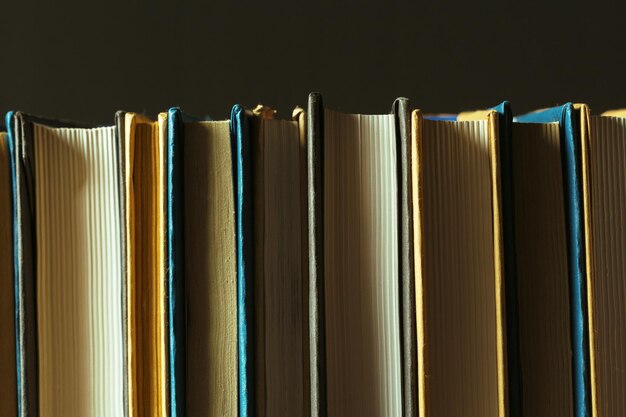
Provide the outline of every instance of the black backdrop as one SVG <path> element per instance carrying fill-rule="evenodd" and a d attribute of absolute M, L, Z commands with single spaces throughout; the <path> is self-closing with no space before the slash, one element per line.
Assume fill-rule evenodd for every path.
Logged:
<path fill-rule="evenodd" d="M 494 105 L 507 98 L 517 113 L 570 101 L 585 101 L 596 111 L 626 105 L 626 1 L 608 4 L 564 2 L 455 1 L 337 1 L 325 3 L 280 0 L 275 2 L 154 0 L 113 0 L 54 1 L 2 0 L 0 31 L 0 113 L 14 108 L 37 114 L 82 120 L 93 123 L 112 123 L 114 111 L 120 109 L 154 114 L 176 104 L 191 113 L 225 119 L 234 103 L 252 106 L 260 102 L 277 108 L 283 117 L 289 117 L 293 105 L 305 105 L 308 91 L 322 91 L 327 105 L 339 110 L 368 113 L 387 112 L 395 96 L 411 97 L 412 104 L 429 112 L 452 112 Z"/>

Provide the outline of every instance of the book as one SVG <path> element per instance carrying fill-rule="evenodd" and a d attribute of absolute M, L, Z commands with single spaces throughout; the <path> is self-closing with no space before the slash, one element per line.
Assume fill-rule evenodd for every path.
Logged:
<path fill-rule="evenodd" d="M 582 192 L 580 110 L 570 103 L 516 117 L 513 126 L 513 160 L 515 225 L 517 258 L 517 279 L 522 405 L 524 413 L 538 416 L 569 415 L 580 417 L 589 415 L 589 388 L 586 303 L 586 271 Z"/>
<path fill-rule="evenodd" d="M 441 118 L 437 120 L 464 121 L 483 117 L 490 111 L 496 111 L 498 139 L 499 167 L 501 198 L 501 209 L 503 264 L 506 323 L 506 345 L 505 354 L 507 412 L 509 416 L 514 417 L 522 416 L 521 397 L 522 393 L 519 363 L 519 334 L 518 311 L 517 274 L 517 256 L 515 234 L 514 208 L 513 159 L 512 149 L 513 121 L 512 111 L 509 102 L 505 101 L 487 111 L 483 110 L 464 112 L 457 115 L 450 115 L 445 118 Z"/>
<path fill-rule="evenodd" d="M 0 131 L 0 219 L 3 219 L 0 223 L 0 332 L 2 336 L 0 340 L 0 392 L 2 392 L 2 400 L 0 404 L 0 415 L 17 415 L 17 394 L 15 340 L 15 311 L 13 275 L 12 194 L 12 151 L 7 132 Z"/>
<path fill-rule="evenodd" d="M 176 107 L 153 118 L 119 110 L 113 125 L 95 126 L 13 112 L 6 114 L 7 131 L 0 130 L 0 236 L 0 415 L 37 416 L 155 416 L 159 417 L 312 415 L 457 416 L 618 416 L 626 414 L 626 333 L 625 238 L 626 142 L 626 108 L 594 115 L 587 105 L 570 103 L 514 117 L 508 101 L 487 110 L 432 115 L 410 110 L 408 98 L 395 99 L 388 114 L 351 114 L 328 109 L 319 93 L 311 93 L 306 110 L 296 107 L 289 119 L 280 119 L 272 108 L 233 106 L 229 120 L 192 117 Z"/>
<path fill-rule="evenodd" d="M 122 272 L 121 230 L 123 225 L 120 208 L 120 144 L 113 126 L 88 128 L 69 122 L 46 119 L 17 112 L 7 115 L 10 140 L 15 150 L 14 223 L 16 310 L 17 376 L 18 416 L 56 415 L 75 416 L 91 415 L 96 416 L 125 415 L 124 392 L 126 385 L 123 369 L 125 338 L 123 317 L 125 307 L 121 296 L 124 283 Z"/>
<path fill-rule="evenodd" d="M 413 214 L 414 218 L 418 364 L 419 416 L 455 415 L 476 416 L 508 416 L 506 341 L 506 320 L 504 282 L 504 247 L 503 243 L 500 154 L 500 112 L 493 110 L 442 118 L 429 118 L 416 109 L 411 115 Z"/>
<path fill-rule="evenodd" d="M 305 115 L 302 109 L 295 109 L 292 120 L 274 119 L 274 110 L 260 105 L 251 111 L 235 105 L 232 115 L 232 131 L 235 144 L 237 202 L 236 204 L 238 252 L 238 283 L 240 395 L 239 402 L 240 415 L 309 415 L 308 360 L 308 316 L 307 312 L 306 249 L 305 156 L 304 151 Z"/>
<path fill-rule="evenodd" d="M 178 108 L 171 108 L 168 113 L 167 154 L 168 168 L 168 217 L 169 237 L 168 280 L 170 336 L 170 377 L 171 416 L 238 416 L 237 366 L 237 300 L 234 202 L 235 193 L 233 152 L 231 148 L 230 120 L 210 121 L 188 116 Z"/>
<path fill-rule="evenodd" d="M 606 112 L 601 115 L 593 115 L 586 105 L 575 105 L 576 114 L 581 131 L 581 159 L 582 193 L 584 204 L 585 257 L 587 268 L 586 284 L 587 320 L 589 367 L 589 389 L 590 405 L 588 415 L 600 416 L 625 415 L 626 409 L 623 393 L 626 389 L 626 350 L 624 307 L 626 303 L 626 288 L 623 283 L 626 272 L 623 257 L 626 241 L 623 235 L 625 226 L 623 193 L 626 183 L 626 168 L 623 160 L 626 136 L 626 110 L 615 110 Z"/>
<path fill-rule="evenodd" d="M 165 287 L 166 261 L 165 176 L 167 114 L 160 114 L 156 121 L 135 113 L 124 113 L 124 158 L 125 242 L 127 322 L 127 336 L 128 416 L 166 416 L 168 399 L 167 381 Z"/>
<path fill-rule="evenodd" d="M 408 215 L 408 202 L 402 202 L 407 195 L 398 189 L 407 182 L 408 161 L 402 159 L 408 147 L 397 146 L 406 135 L 406 103 L 395 106 L 396 113 L 381 115 L 360 115 L 339 113 L 325 108 L 319 93 L 309 95 L 307 132 L 309 260 L 309 291 L 311 415 L 361 415 L 365 414 L 399 416 L 403 411 L 403 379 L 402 323 L 409 314 L 402 314 L 402 292 L 408 283 L 401 268 L 409 266 L 402 256 L 410 257 L 408 248 L 399 249 L 409 236 L 401 234 L 400 223 L 409 225 L 411 220 L 399 217 Z"/>

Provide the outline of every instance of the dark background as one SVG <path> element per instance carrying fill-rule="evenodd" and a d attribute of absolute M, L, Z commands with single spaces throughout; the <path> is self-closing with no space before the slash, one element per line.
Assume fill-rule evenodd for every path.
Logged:
<path fill-rule="evenodd" d="M 570 101 L 588 102 L 595 111 L 626 106 L 626 1 L 613 4 L 564 2 L 450 1 L 309 2 L 281 0 L 277 2 L 207 1 L 50 1 L 2 0 L 0 31 L 0 112 L 15 109 L 43 115 L 110 124 L 117 109 L 154 114 L 176 104 L 190 113 L 225 119 L 236 102 L 250 107 L 260 102 L 277 108 L 281 117 L 289 117 L 294 105 L 305 105 L 309 91 L 322 91 L 327 106 L 343 111 L 369 113 L 388 112 L 395 96 L 408 96 L 414 106 L 429 112 L 448 112 L 487 107 L 508 98 L 517 113 Z"/>

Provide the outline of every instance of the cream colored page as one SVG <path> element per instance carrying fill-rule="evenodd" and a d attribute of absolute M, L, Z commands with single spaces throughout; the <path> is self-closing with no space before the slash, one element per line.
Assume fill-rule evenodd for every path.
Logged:
<path fill-rule="evenodd" d="M 14 416 L 17 412 L 16 376 L 15 335 L 15 312 L 13 274 L 13 248 L 11 200 L 12 188 L 10 173 L 10 158 L 7 133 L 0 132 L 0 334 L 4 335 L 0 339 L 0 390 L 2 397 L 0 404 L 0 416 Z"/>
<path fill-rule="evenodd" d="M 187 413 L 188 417 L 223 416 L 237 417 L 237 340 L 234 200 L 232 156 L 230 142 L 229 121 L 185 123 L 184 152 L 184 186 L 185 276 L 187 303 Z"/>
<path fill-rule="evenodd" d="M 298 126 L 296 122 L 277 120 L 265 120 L 263 124 L 264 168 L 264 234 L 263 238 L 264 258 L 264 335 L 256 335 L 264 339 L 265 369 L 265 406 L 264 415 L 304 415 L 304 408 L 304 377 L 303 338 L 306 330 L 303 321 L 302 272 L 300 185 L 300 150 Z"/>
<path fill-rule="evenodd" d="M 624 259 L 626 241 L 626 119 L 619 117 L 604 117 L 592 116 L 590 120 L 590 134 L 589 143 L 591 218 L 593 276 L 590 277 L 592 295 L 591 300 L 594 313 L 590 341 L 594 346 L 595 385 L 597 402 L 598 417 L 605 417 L 626 415 L 626 322 L 626 263 Z"/>
<path fill-rule="evenodd" d="M 396 144 L 394 120 L 392 115 L 372 116 L 346 115 L 326 110 L 324 117 L 324 212 L 325 288 L 328 412 L 330 416 L 360 415 L 365 416 L 399 416 L 402 412 L 401 399 L 399 301 L 398 277 Z"/>
<path fill-rule="evenodd" d="M 39 374 L 39 410 L 42 417 L 123 416 L 124 367 L 122 313 L 121 224 L 119 205 L 119 157 L 113 127 L 93 129 L 55 129 L 34 125 L 37 268 L 37 299 Z"/>
<path fill-rule="evenodd" d="M 422 217 L 422 270 L 417 272 L 425 290 L 423 296 L 425 335 L 418 335 L 418 339 L 426 341 L 428 375 L 426 392 L 429 416 L 498 417 L 498 393 L 494 245 L 493 237 L 492 186 L 487 121 L 446 122 L 425 120 L 423 124 L 422 155 L 423 212 Z"/>
<path fill-rule="evenodd" d="M 517 266 L 517 287 L 522 395 L 523 412 L 536 417 L 559 417 L 572 416 L 573 410 L 569 300 L 569 282 L 567 264 L 567 245 L 559 128 L 558 123 L 544 124 L 514 123 L 512 148 L 513 162 L 515 227 Z"/>

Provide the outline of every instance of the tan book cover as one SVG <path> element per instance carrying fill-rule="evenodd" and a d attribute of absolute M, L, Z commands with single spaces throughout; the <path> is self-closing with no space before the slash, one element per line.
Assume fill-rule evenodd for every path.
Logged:
<path fill-rule="evenodd" d="M 425 417 L 444 415 L 487 416 L 507 416 L 506 367 L 504 358 L 506 334 L 505 327 L 501 210 L 498 139 L 498 119 L 495 111 L 461 114 L 456 121 L 429 120 L 418 109 L 411 115 L 412 180 L 415 247 L 419 415 Z"/>
<path fill-rule="evenodd" d="M 591 402 L 593 415 L 599 417 L 624 415 L 626 411 L 624 396 L 626 388 L 626 349 L 626 316 L 623 309 L 626 304 L 626 287 L 623 280 L 626 275 L 626 264 L 623 260 L 626 238 L 623 232 L 626 227 L 626 164 L 624 160 L 626 153 L 626 109 L 606 111 L 601 115 L 593 115 L 587 105 L 579 104 L 574 106 L 578 111 L 581 134 L 585 242 L 587 269 L 587 306 L 588 322 Z"/>

